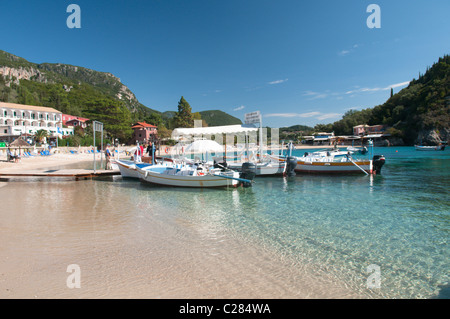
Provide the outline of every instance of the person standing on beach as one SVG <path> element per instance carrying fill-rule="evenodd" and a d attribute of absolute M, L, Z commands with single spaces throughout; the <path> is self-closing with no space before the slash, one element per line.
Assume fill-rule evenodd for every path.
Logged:
<path fill-rule="evenodd" d="M 111 157 L 112 155 L 110 149 L 109 150 L 110 144 L 107 144 L 105 152 L 105 160 L 106 158 L 105 170 L 110 170 L 112 169 L 111 162 Z"/>
<path fill-rule="evenodd" d="M 135 162 L 138 163 L 142 162 L 142 157 L 144 150 L 144 149 L 142 145 L 137 145 L 135 153 Z"/>

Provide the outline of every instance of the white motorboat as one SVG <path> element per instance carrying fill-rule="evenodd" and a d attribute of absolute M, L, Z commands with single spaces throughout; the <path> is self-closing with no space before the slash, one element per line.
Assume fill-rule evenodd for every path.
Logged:
<path fill-rule="evenodd" d="M 349 146 L 348 148 L 347 146 L 347 151 L 349 151 L 353 153 L 358 153 L 363 154 L 363 155 L 367 153 L 368 151 L 367 147 L 364 146 L 362 147 Z"/>
<path fill-rule="evenodd" d="M 444 151 L 445 149 L 445 145 L 443 144 L 444 145 L 432 146 L 425 146 L 415 145 L 415 149 L 419 151 Z"/>
<path fill-rule="evenodd" d="M 285 160 L 281 158 L 276 160 L 269 157 L 260 161 L 255 162 L 256 174 L 257 176 L 264 175 L 277 175 L 285 173 Z M 243 163 L 238 161 L 227 162 L 228 168 L 241 172 Z"/>
<path fill-rule="evenodd" d="M 134 161 L 128 160 L 117 160 L 115 161 L 120 171 L 122 177 L 125 178 L 132 178 L 139 179 L 139 175 L 136 168 L 136 164 Z M 147 163 L 139 163 L 144 166 L 152 165 L 153 164 Z"/>
<path fill-rule="evenodd" d="M 238 187 L 241 183 L 245 186 L 251 186 L 252 182 L 251 174 L 247 175 L 232 170 L 210 167 L 205 167 L 194 165 L 172 165 L 170 166 L 159 164 L 148 166 L 144 166 L 140 164 L 136 164 L 136 169 L 139 175 L 140 180 L 143 182 L 159 185 L 179 187 L 200 188 L 225 187 Z"/>

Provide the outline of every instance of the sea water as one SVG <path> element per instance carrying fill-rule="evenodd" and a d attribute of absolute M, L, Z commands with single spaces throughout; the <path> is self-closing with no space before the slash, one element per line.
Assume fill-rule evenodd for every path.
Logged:
<path fill-rule="evenodd" d="M 112 283 L 115 277 L 123 278 L 123 273 L 147 274 L 153 279 L 149 285 L 167 291 L 158 297 L 278 298 L 307 297 L 430 298 L 449 298 L 450 151 L 420 152 L 411 147 L 375 148 L 374 153 L 385 155 L 386 161 L 381 174 L 374 176 L 359 174 L 347 176 L 306 175 L 297 173 L 294 177 L 257 177 L 252 188 L 208 189 L 202 190 L 147 186 L 132 180 L 124 180 L 120 177 L 94 181 L 26 182 L 10 182 L 0 188 L 0 197 L 4 206 L 17 212 L 14 217 L 3 210 L 0 226 L 12 229 L 19 224 L 24 237 L 21 241 L 11 234 L 5 238 L 24 250 L 4 252 L 16 266 L 30 260 L 39 260 L 34 268 L 53 268 L 55 264 L 39 259 L 43 252 L 64 260 L 89 264 L 91 273 L 97 274 L 90 281 Z M 155 297 L 142 286 L 142 278 L 137 275 L 115 284 L 123 289 L 142 293 L 142 297 Z M 93 292 L 95 296 L 124 296 L 109 288 Z M 96 255 L 96 265 L 91 265 L 84 256 L 86 251 Z M 25 243 L 27 234 L 32 234 L 32 254 Z M 130 268 L 119 273 L 111 264 Z M 296 150 L 294 155 L 301 156 L 306 150 Z M 344 289 L 333 290 L 332 282 Z M 306 283 L 305 276 L 315 279 Z M 39 286 L 45 286 L 45 280 Z"/>

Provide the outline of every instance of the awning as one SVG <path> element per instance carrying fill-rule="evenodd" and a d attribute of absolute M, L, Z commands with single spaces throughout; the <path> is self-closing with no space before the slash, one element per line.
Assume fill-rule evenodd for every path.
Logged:
<path fill-rule="evenodd" d="M 241 125 L 229 125 L 227 126 L 201 127 L 199 128 L 177 128 L 173 130 L 172 135 L 172 139 L 179 140 L 180 138 L 185 137 L 188 139 L 193 136 L 205 136 L 221 134 L 234 134 L 250 132 L 256 132 L 260 129 L 252 127 L 245 127 Z"/>

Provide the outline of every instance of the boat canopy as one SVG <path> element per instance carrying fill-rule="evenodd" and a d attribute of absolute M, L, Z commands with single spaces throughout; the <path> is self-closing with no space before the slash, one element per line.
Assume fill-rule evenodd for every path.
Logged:
<path fill-rule="evenodd" d="M 173 130 L 172 135 L 172 139 L 179 140 L 184 137 L 187 139 L 194 136 L 207 136 L 221 134 L 234 134 L 252 132 L 257 132 L 260 128 L 251 127 L 240 125 L 229 125 L 227 126 L 200 127 L 196 128 L 177 128 Z"/>

